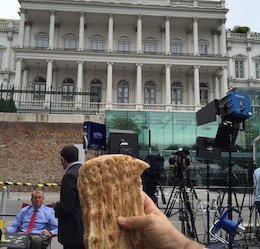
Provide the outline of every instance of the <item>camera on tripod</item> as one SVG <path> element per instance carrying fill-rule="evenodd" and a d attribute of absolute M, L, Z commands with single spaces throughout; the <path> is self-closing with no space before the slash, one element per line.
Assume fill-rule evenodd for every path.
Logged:
<path fill-rule="evenodd" d="M 162 189 L 161 183 L 165 181 L 166 179 L 166 175 L 164 167 L 164 160 L 163 156 L 157 155 L 150 155 L 150 154 L 146 156 L 145 161 L 151 166 L 143 172 L 142 176 L 143 190 L 157 205 L 158 201 L 158 200 L 155 194 L 157 190 L 157 185 L 159 185 L 161 191 L 163 204 L 166 204 L 165 198 Z"/>
<path fill-rule="evenodd" d="M 190 154 L 188 150 L 184 150 L 180 149 L 179 151 L 175 152 L 173 156 L 169 158 L 169 164 L 172 165 L 173 165 L 173 173 L 177 181 L 182 180 L 183 180 L 184 176 L 183 171 L 187 172 L 187 168 L 191 163 L 191 159 Z"/>

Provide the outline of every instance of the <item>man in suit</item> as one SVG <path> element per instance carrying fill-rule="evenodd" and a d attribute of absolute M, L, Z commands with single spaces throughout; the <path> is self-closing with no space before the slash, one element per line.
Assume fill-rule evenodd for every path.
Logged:
<path fill-rule="evenodd" d="M 61 184 L 60 197 L 60 202 L 56 203 L 55 208 L 55 214 L 58 219 L 58 241 L 63 245 L 64 249 L 84 249 L 83 236 L 83 231 L 82 212 L 80 204 L 77 185 L 78 171 L 81 165 L 81 164 L 78 160 L 78 150 L 75 146 L 71 145 L 66 145 L 60 152 L 61 163 L 65 171 L 62 180 Z"/>

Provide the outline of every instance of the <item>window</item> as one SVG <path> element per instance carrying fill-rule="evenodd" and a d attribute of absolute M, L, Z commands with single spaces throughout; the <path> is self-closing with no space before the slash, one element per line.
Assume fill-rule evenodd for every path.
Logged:
<path fill-rule="evenodd" d="M 260 79 L 260 59 L 259 59 L 255 61 L 256 73 L 256 79 Z"/>
<path fill-rule="evenodd" d="M 99 51 L 103 51 L 103 39 L 98 39 L 94 38 L 96 39 L 91 40 L 91 50 Z"/>
<path fill-rule="evenodd" d="M 2 67 L 3 59 L 4 51 L 2 50 L 0 50 L 0 70 Z"/>
<path fill-rule="evenodd" d="M 171 43 L 170 47 L 172 55 L 173 54 L 181 54 L 182 52 L 182 43 Z"/>
<path fill-rule="evenodd" d="M 118 51 L 125 52 L 129 52 L 130 50 L 130 42 L 129 41 L 125 41 L 121 40 L 122 41 L 118 41 Z"/>
<path fill-rule="evenodd" d="M 64 38 L 64 49 L 67 49 L 76 50 L 77 48 L 78 39 L 76 37 L 70 36 L 68 36 Z"/>
<path fill-rule="evenodd" d="M 155 83 L 151 80 L 151 81 L 146 82 L 144 90 L 144 103 L 147 104 L 156 104 L 156 87 Z"/>
<path fill-rule="evenodd" d="M 208 104 L 208 84 L 206 83 L 200 83 L 200 103 L 201 105 L 205 105 Z"/>
<path fill-rule="evenodd" d="M 49 40 L 48 34 L 44 33 L 41 33 L 37 35 L 36 38 L 36 47 L 39 48 L 48 48 L 48 44 Z"/>
<path fill-rule="evenodd" d="M 37 76 L 34 81 L 34 99 L 39 100 L 43 100 L 45 98 L 46 84 L 46 79 L 42 77 L 38 76 Z"/>
<path fill-rule="evenodd" d="M 182 102 L 182 83 L 180 81 L 176 81 L 171 84 L 171 103 L 174 104 L 181 104 Z"/>
<path fill-rule="evenodd" d="M 69 78 L 66 77 L 63 81 L 62 84 L 62 99 L 68 101 L 73 101 L 73 94 L 75 85 L 73 79 Z"/>
<path fill-rule="evenodd" d="M 117 103 L 129 103 L 129 85 L 127 81 L 126 80 L 122 80 L 118 83 L 117 88 Z"/>
<path fill-rule="evenodd" d="M 199 54 L 204 55 L 208 54 L 208 45 L 206 44 L 199 44 Z"/>
<path fill-rule="evenodd" d="M 95 79 L 91 81 L 90 86 L 90 102 L 97 102 L 101 101 L 102 95 L 102 84 L 100 80 L 96 79 Z"/>
<path fill-rule="evenodd" d="M 235 77 L 238 78 L 244 78 L 244 61 L 242 60 L 236 60 L 235 63 Z"/>
<path fill-rule="evenodd" d="M 144 52 L 147 53 L 155 53 L 156 51 L 156 45 L 155 41 L 145 41 L 144 44 Z"/>

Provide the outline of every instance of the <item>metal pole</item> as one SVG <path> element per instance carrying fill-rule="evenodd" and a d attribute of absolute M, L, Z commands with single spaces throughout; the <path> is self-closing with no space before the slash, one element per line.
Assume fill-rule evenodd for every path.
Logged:
<path fill-rule="evenodd" d="M 1 206 L 0 213 L 4 214 L 5 212 L 6 214 L 6 200 L 7 192 L 7 188 L 8 187 L 4 186 L 2 188 L 2 197 Z M 4 217 L 5 216 L 1 216 L 0 218 L 3 219 Z"/>

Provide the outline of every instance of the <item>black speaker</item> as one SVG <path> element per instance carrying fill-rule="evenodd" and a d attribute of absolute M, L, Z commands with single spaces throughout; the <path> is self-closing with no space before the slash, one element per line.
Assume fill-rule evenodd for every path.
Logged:
<path fill-rule="evenodd" d="M 196 157 L 197 159 L 214 160 L 219 160 L 221 156 L 221 149 L 214 147 L 215 138 L 201 137 L 197 137 L 197 142 Z"/>

